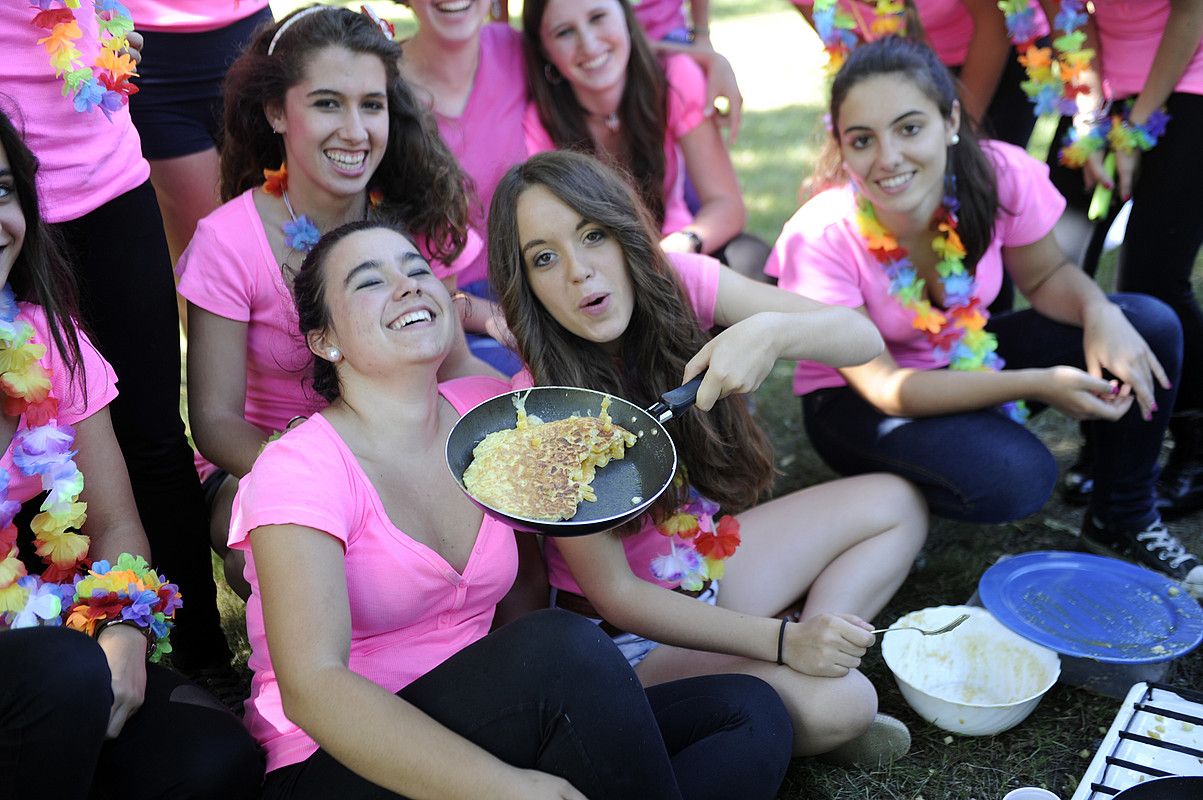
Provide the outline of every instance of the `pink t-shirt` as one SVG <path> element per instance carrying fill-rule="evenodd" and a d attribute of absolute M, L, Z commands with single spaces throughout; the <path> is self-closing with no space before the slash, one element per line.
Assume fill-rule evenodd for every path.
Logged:
<path fill-rule="evenodd" d="M 912 315 L 889 294 L 889 281 L 882 267 L 866 248 L 855 222 L 855 196 L 849 185 L 824 191 L 801 207 L 786 224 L 765 267 L 766 273 L 779 277 L 779 287 L 828 304 L 857 308 L 863 306 L 881 333 L 891 355 L 900 366 L 925 370 L 945 367 L 949 359 L 936 356 L 923 333 L 912 326 Z M 976 296 L 986 308 L 996 297 L 1002 282 L 1002 248 L 1024 246 L 1038 241 L 1051 231 L 1064 209 L 1065 200 L 1048 179 L 1048 166 L 1028 156 L 1021 148 L 991 140 L 982 146 L 995 165 L 1000 206 L 992 241 L 976 267 Z M 833 367 L 801 360 L 795 374 L 794 391 L 801 396 L 818 389 L 846 385 L 845 380 Z"/>
<path fill-rule="evenodd" d="M 59 402 L 57 421 L 59 425 L 74 425 L 86 419 L 105 407 L 117 396 L 116 379 L 111 367 L 82 332 L 78 333 L 81 361 L 77 366 L 74 378 L 69 373 L 50 333 L 46 316 L 41 306 L 19 301 L 19 319 L 27 321 L 35 330 L 31 341 L 46 346 L 46 353 L 39 362 L 49 373 L 52 394 Z M 41 480 L 38 476 L 27 476 L 13 465 L 11 442 L 0 460 L 0 465 L 10 476 L 8 499 L 23 503 L 43 492 Z M 26 420 L 22 416 L 17 427 L 18 432 L 27 428 Z"/>
<path fill-rule="evenodd" d="M 0 103 L 39 160 L 38 191 L 44 218 L 52 224 L 79 218 L 147 181 L 150 167 L 142 157 L 139 136 L 131 122 L 127 105 L 112 113 L 111 121 L 98 108 L 88 112 L 75 112 L 72 99 L 63 95 L 64 82 L 56 77 L 44 46 L 36 43 L 50 32 L 31 23 L 39 9 L 24 0 L 0 3 L 0 80 L 2 91 L 16 102 L 15 111 L 6 100 Z M 72 12 L 83 36 L 75 43 L 84 64 L 93 65 L 99 50 L 98 28 L 92 3 L 87 2 Z"/>
<path fill-rule="evenodd" d="M 299 330 L 299 317 L 289 289 L 275 260 L 253 198 L 251 189 L 226 203 L 201 220 L 177 267 L 180 294 L 193 304 L 215 315 L 247 324 L 245 419 L 269 435 L 284 428 L 289 420 L 298 415 L 308 416 L 327 404 L 308 384 L 312 357 Z M 442 278 L 483 246 L 474 234 L 468 248 L 450 270 L 439 262 L 432 262 L 433 270 Z M 197 466 L 203 480 L 216 468 L 197 454 Z M 293 266 L 299 268 L 301 256 Z"/>
<path fill-rule="evenodd" d="M 269 5 L 268 0 L 125 0 L 124 4 L 130 11 L 137 30 L 179 33 L 194 33 L 218 29 L 251 16 Z"/>
<path fill-rule="evenodd" d="M 665 235 L 681 230 L 693 222 L 693 215 L 686 204 L 684 196 L 685 165 L 678 141 L 703 122 L 706 93 L 705 76 L 700 67 L 686 55 L 669 55 L 664 62 L 668 87 L 667 98 L 667 128 L 664 148 L 666 167 L 664 183 L 665 214 L 661 232 Z M 532 102 L 527 104 L 523 121 L 527 151 L 530 155 L 557 149 L 550 136 L 540 121 L 537 106 Z"/>
<path fill-rule="evenodd" d="M 688 28 L 683 9 L 684 0 L 637 0 L 631 4 L 631 10 L 650 40 L 654 42 L 662 39 L 669 34 L 675 31 Z"/>
<path fill-rule="evenodd" d="M 1148 76 L 1169 16 L 1170 6 L 1168 0 L 1094 0 L 1095 16 L 1101 42 L 1101 57 L 1103 74 L 1109 97 L 1122 98 L 1136 95 L 1141 91 Z M 1203 94 L 1203 42 L 1199 42 L 1181 78 L 1175 85 L 1174 91 L 1192 94 Z"/>
<path fill-rule="evenodd" d="M 668 257 L 682 281 L 701 328 L 707 330 L 713 326 L 716 307 L 721 266 L 718 261 L 708 256 L 693 254 L 669 253 Z M 638 532 L 622 538 L 622 544 L 633 573 L 642 579 L 673 589 L 677 584 L 658 580 L 652 573 L 650 568 L 653 558 L 671 552 L 670 540 L 659 532 L 650 516 L 645 516 L 642 527 Z M 552 538 L 544 540 L 549 583 L 556 588 L 578 594 L 582 593 Z M 530 373 L 524 369 L 513 380 L 514 388 L 526 388 L 534 384 Z"/>
<path fill-rule="evenodd" d="M 524 161 L 527 155 L 522 126 L 523 112 L 527 98 L 521 33 L 504 23 L 485 25 L 480 34 L 480 61 L 467 103 L 459 118 L 436 114 L 440 135 L 474 183 L 475 197 L 469 213 L 470 223 L 483 240 L 487 231 L 487 213 L 499 181 L 510 167 Z M 461 286 L 487 278 L 487 248 L 481 248 L 479 254 L 456 275 Z"/>
<path fill-rule="evenodd" d="M 249 534 L 259 526 L 292 524 L 313 528 L 336 538 L 344 548 L 344 564 L 351 617 L 350 670 L 395 693 L 489 632 L 495 607 L 514 582 L 518 565 L 513 530 L 485 515 L 462 575 L 433 550 L 409 537 L 390 521 L 376 490 L 352 452 L 320 413 L 266 446 L 251 472 L 242 480 L 234 504 L 229 544 L 247 554 L 245 575 L 253 590 L 246 609 L 248 637 L 253 651 L 248 663 L 254 673 L 251 694 L 246 704 L 245 724 L 266 753 L 268 771 L 305 760 L 318 749 L 318 745 L 285 715 L 265 631 L 261 596 Z M 463 378 L 440 385 L 440 393 L 460 412 L 509 389 L 508 383 L 486 378 Z"/>

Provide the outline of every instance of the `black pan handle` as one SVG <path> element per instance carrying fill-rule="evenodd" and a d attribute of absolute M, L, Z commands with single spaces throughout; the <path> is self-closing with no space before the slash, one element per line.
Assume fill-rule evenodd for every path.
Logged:
<path fill-rule="evenodd" d="M 663 423 L 676 417 L 683 411 L 694 405 L 701 384 L 706 372 L 703 372 L 685 384 L 662 395 L 660 401 L 647 409 L 648 413 L 656 418 L 658 422 Z"/>

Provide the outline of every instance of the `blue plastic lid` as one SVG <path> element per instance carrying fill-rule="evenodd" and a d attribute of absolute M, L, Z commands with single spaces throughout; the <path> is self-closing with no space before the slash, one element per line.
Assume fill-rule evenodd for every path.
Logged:
<path fill-rule="evenodd" d="M 978 583 L 981 602 L 1004 626 L 1024 637 L 1064 655 L 1089 658 L 1104 663 L 1135 664 L 1164 662 L 1194 649 L 1203 639 L 1203 611 L 1187 590 L 1159 573 L 1119 560 L 1075 552 L 1038 551 L 1007 558 L 988 568 Z"/>

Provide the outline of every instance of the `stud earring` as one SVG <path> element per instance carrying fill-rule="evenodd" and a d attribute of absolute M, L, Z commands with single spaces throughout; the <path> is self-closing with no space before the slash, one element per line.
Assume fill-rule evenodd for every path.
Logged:
<path fill-rule="evenodd" d="M 553 85 L 557 85 L 562 82 L 563 78 L 559 71 L 549 62 L 544 64 L 544 75 L 547 82 Z"/>
<path fill-rule="evenodd" d="M 959 134 L 954 132 L 951 136 L 949 142 L 949 146 L 954 146 L 958 144 L 960 140 Z"/>
<path fill-rule="evenodd" d="M 338 361 L 341 357 L 341 352 L 336 348 L 331 348 L 328 353 L 329 360 L 333 362 Z"/>

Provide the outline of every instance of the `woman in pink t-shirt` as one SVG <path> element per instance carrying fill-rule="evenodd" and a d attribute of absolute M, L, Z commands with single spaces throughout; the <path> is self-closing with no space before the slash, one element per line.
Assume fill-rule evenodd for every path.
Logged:
<path fill-rule="evenodd" d="M 741 274 L 760 278 L 768 246 L 743 230 L 747 215 L 738 180 L 716 122 L 707 114 L 705 81 L 700 69 L 688 56 L 672 55 L 660 62 L 625 0 L 608 0 L 594 4 L 568 0 L 535 0 L 524 4 L 523 21 L 528 84 L 532 95 L 524 120 L 529 153 L 568 148 L 597 155 L 625 169 L 662 230 L 661 247 L 668 252 L 712 253 Z M 687 172 L 701 204 L 694 213 L 686 204 L 684 186 Z"/>
<path fill-rule="evenodd" d="M 63 626 L 77 627 L 74 582 L 103 567 L 95 562 L 117 561 L 122 554 L 150 555 L 108 410 L 117 393 L 113 370 L 77 325 L 75 286 L 69 267 L 41 216 L 35 185 L 37 162 L 6 116 L 0 113 L 0 314 L 4 324 L 4 408 L 0 418 L 0 517 L 0 720 L 0 752 L 5 794 L 34 797 L 52 785 L 57 797 L 120 796 L 135 789 L 127 765 L 139 762 L 138 793 L 157 798 L 199 797 L 256 798 L 263 770 L 254 745 L 236 718 L 212 698 L 164 666 L 148 663 L 148 641 L 158 636 L 135 615 L 100 620 L 91 637 Z M 167 731 L 188 744 L 189 755 L 178 757 L 168 754 L 162 737 Z M 39 379 L 25 370 L 24 355 L 32 355 L 45 392 L 39 400 Z M 57 525 L 64 515 L 77 518 L 70 529 Z"/>
<path fill-rule="evenodd" d="M 307 352 L 296 334 L 296 313 L 288 290 L 300 259 L 322 231 L 369 215 L 398 221 L 415 233 L 443 278 L 482 245 L 469 232 L 463 174 L 437 135 L 433 120 L 415 99 L 397 72 L 398 47 L 368 17 L 343 9 L 315 5 L 261 31 L 230 71 L 227 83 L 226 144 L 222 152 L 222 196 L 227 202 L 202 221 L 178 266 L 181 294 L 189 301 L 189 408 L 194 437 L 202 456 L 219 469 L 201 467 L 211 508 L 212 545 L 224 552 L 229 508 L 238 478 L 246 474 L 265 440 L 295 416 L 308 414 L 325 404 L 301 383 Z M 455 357 L 446 364 L 447 375 L 491 372 L 487 366 L 469 355 L 461 340 Z M 227 553 L 227 580 L 243 595 L 250 590 L 241 578 L 241 554 Z"/>
<path fill-rule="evenodd" d="M 794 755 L 811 755 L 850 745 L 839 753 L 850 756 L 870 739 L 883 748 L 860 755 L 873 760 L 900 755 L 910 742 L 902 723 L 878 716 L 873 737 L 855 741 L 875 720 L 876 693 L 856 667 L 874 640 L 868 623 L 902 583 L 926 533 L 926 512 L 913 486 L 884 474 L 828 483 L 756 506 L 772 485 L 775 470 L 768 440 L 752 418 L 742 395 L 757 388 L 778 358 L 806 357 L 837 365 L 859 364 L 880 352 L 880 340 L 867 321 L 844 309 L 824 306 L 738 275 L 704 256 L 665 254 L 657 247 L 649 215 L 622 177 L 590 156 L 560 151 L 536 156 L 511 170 L 499 185 L 490 214 L 490 264 L 508 320 L 535 384 L 579 386 L 609 392 L 648 407 L 665 391 L 706 371 L 697 394 L 697 408 L 668 424 L 682 467 L 677 480 L 646 516 L 613 533 L 547 542 L 548 565 L 556 605 L 592 618 L 614 636 L 646 686 L 690 675 L 735 672 L 759 676 L 778 689 L 794 720 Z M 804 598 L 799 622 L 778 616 Z M 719 506 L 739 515 L 717 520 Z M 711 339 L 706 330 L 716 325 L 726 329 Z"/>
<path fill-rule="evenodd" d="M 439 383 L 438 372 L 458 336 L 457 312 L 447 291 L 410 240 L 382 223 L 361 221 L 331 231 L 306 258 L 294 285 L 301 333 L 314 355 L 313 382 L 330 406 L 267 446 L 239 489 L 230 544 L 247 552 L 247 574 L 254 588 L 247 611 L 255 679 L 246 722 L 267 753 L 266 798 L 312 797 L 373 798 L 389 792 L 410 797 L 585 798 L 773 797 L 788 764 L 789 720 L 769 686 L 747 676 L 715 676 L 644 692 L 621 655 L 595 627 L 566 613 L 544 609 L 489 633 L 496 605 L 511 587 L 519 564 L 513 531 L 471 504 L 442 463 L 448 432 L 470 407 L 509 388 L 503 381 L 474 377 Z"/>
<path fill-rule="evenodd" d="M 1099 445 L 1097 486 L 1081 535 L 1091 549 L 1125 555 L 1183 581 L 1192 592 L 1203 592 L 1203 566 L 1165 529 L 1152 503 L 1159 447 L 1174 399 L 1181 349 L 1181 328 L 1167 306 L 1142 294 L 1108 297 L 1058 248 L 1051 231 L 1065 204 L 1048 179 L 1046 168 L 1017 148 L 992 141 L 980 146 L 971 125 L 963 125 L 954 82 L 929 47 L 893 37 L 854 49 L 832 85 L 829 189 L 807 202 L 787 225 L 769 262 L 783 287 L 818 300 L 856 308 L 879 327 L 889 350 L 865 365 L 835 369 L 803 362 L 796 381 L 812 443 L 827 462 L 845 475 L 887 469 L 919 484 L 935 514 L 976 522 L 1004 522 L 1034 513 L 1046 502 L 1056 478 L 1056 465 L 1044 444 L 1023 426 L 1026 399 L 1093 422 Z M 991 317 L 984 311 L 996 294 L 1005 268 L 1032 308 Z"/>

